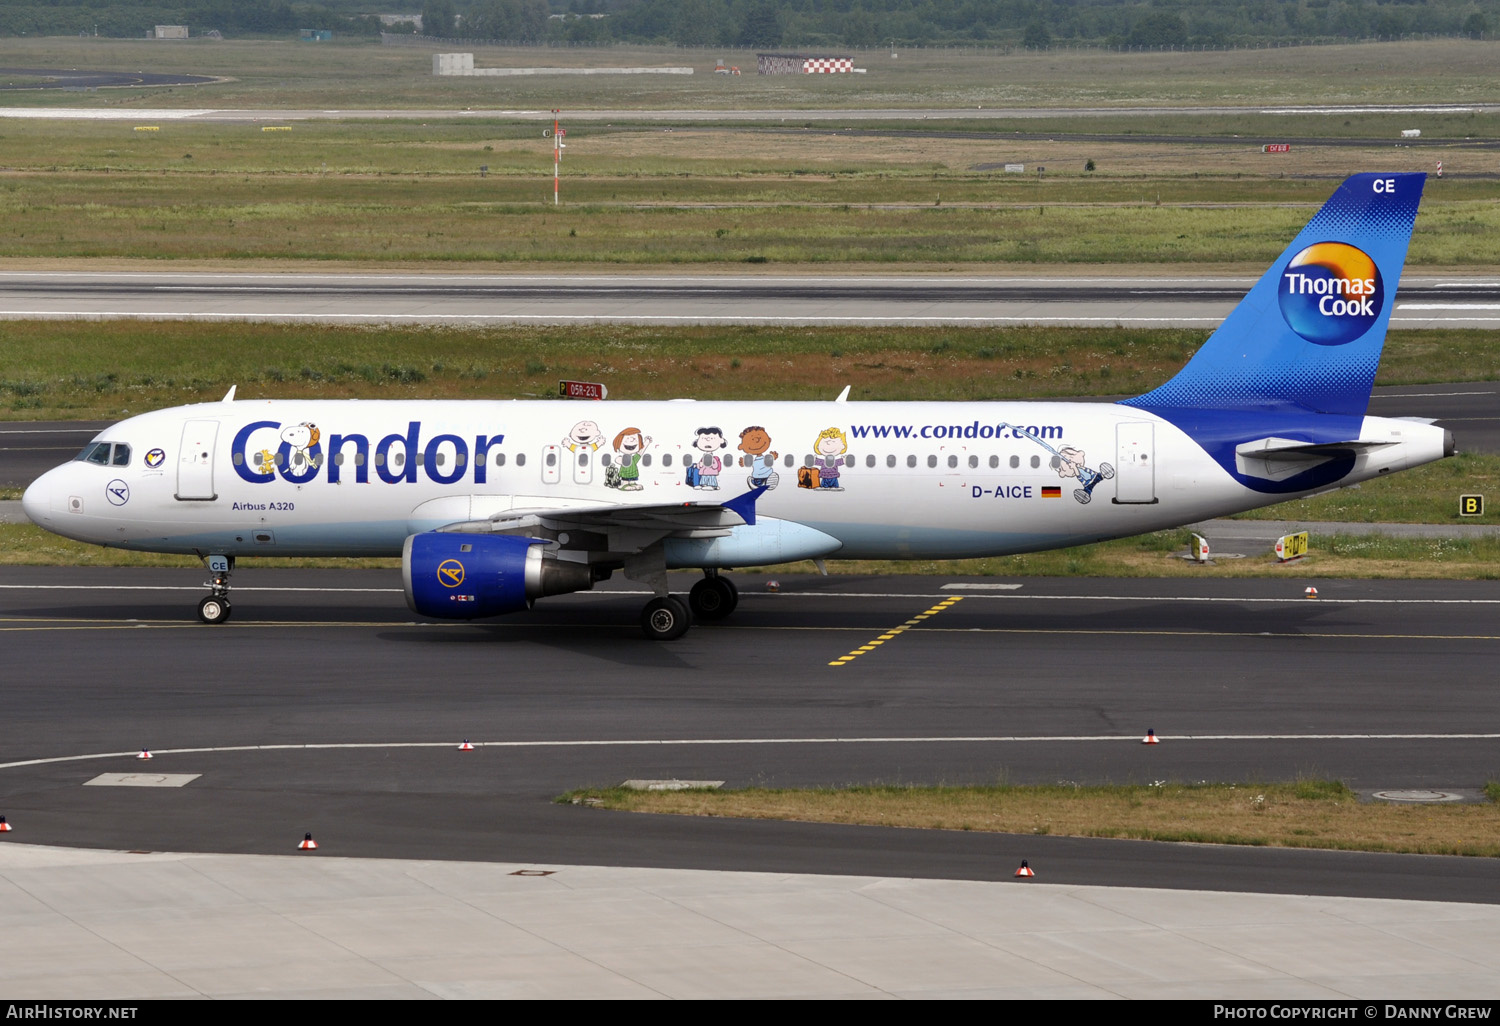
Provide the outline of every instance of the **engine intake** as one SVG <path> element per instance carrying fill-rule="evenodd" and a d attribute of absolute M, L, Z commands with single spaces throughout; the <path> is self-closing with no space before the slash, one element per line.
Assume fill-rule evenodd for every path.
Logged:
<path fill-rule="evenodd" d="M 402 568 L 404 590 L 408 607 L 422 616 L 447 619 L 472 619 L 502 615 L 527 609 L 539 597 L 591 589 L 595 577 L 589 564 L 564 562 L 548 554 L 547 544 L 539 539 L 502 535 L 427 532 L 408 536 L 403 549 Z"/>

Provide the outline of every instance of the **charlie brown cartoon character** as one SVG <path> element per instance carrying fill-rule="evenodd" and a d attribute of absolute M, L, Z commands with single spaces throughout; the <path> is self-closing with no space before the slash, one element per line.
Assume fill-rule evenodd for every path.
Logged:
<path fill-rule="evenodd" d="M 571 452 L 576 453 L 582 450 L 593 453 L 603 446 L 605 438 L 597 423 L 590 420 L 583 420 L 574 425 L 567 435 L 563 438 L 561 444 Z"/>
<path fill-rule="evenodd" d="M 752 472 L 747 480 L 750 488 L 775 488 L 779 481 L 779 476 L 774 469 L 775 461 L 780 456 L 778 452 L 770 450 L 772 440 L 763 426 L 751 426 L 741 431 L 738 449 L 745 454 Z"/>
<path fill-rule="evenodd" d="M 614 438 L 613 447 L 618 457 L 619 486 L 620 490 L 642 490 L 643 487 L 639 481 L 641 456 L 644 449 L 651 444 L 651 436 L 644 436 L 639 428 L 627 427 Z"/>

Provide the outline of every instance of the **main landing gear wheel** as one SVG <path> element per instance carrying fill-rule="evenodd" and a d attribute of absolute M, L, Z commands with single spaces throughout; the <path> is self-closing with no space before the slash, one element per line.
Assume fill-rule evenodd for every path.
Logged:
<path fill-rule="evenodd" d="M 675 597 L 667 596 L 653 599 L 645 605 L 641 618 L 642 629 L 648 639 L 662 641 L 673 640 L 683 635 L 691 624 L 691 617 L 687 606 Z"/>
<path fill-rule="evenodd" d="M 690 590 L 688 599 L 693 615 L 706 621 L 723 619 L 731 614 L 737 606 L 738 594 L 736 586 L 727 578 L 716 575 L 699 580 Z"/>
<path fill-rule="evenodd" d="M 228 620 L 231 612 L 231 606 L 227 599 L 214 596 L 209 596 L 202 599 L 198 606 L 198 615 L 201 621 L 208 624 L 219 624 Z"/>

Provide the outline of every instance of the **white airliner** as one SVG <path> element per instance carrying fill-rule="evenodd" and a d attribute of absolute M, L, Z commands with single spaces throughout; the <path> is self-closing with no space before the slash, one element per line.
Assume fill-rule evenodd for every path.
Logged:
<path fill-rule="evenodd" d="M 423 616 L 466 620 L 523 610 L 543 596 L 586 590 L 616 571 L 655 590 L 640 619 L 648 638 L 675 639 L 693 620 L 728 616 L 738 597 L 723 569 L 798 560 L 961 558 L 1045 550 L 1163 529 L 1359 482 L 1453 454 L 1452 435 L 1429 423 L 1364 415 L 1425 178 L 1424 174 L 1368 174 L 1349 177 L 1179 374 L 1146 395 L 1111 404 L 1064 402 L 823 402 L 233 401 L 179 407 L 136 416 L 104 430 L 71 462 L 42 475 L 24 494 L 24 509 L 35 523 L 70 538 L 126 549 L 196 554 L 206 561 L 212 579 L 197 612 L 207 624 L 229 619 L 229 575 L 238 556 L 402 556 L 406 602 Z M 685 603 L 668 593 L 666 570 L 703 568 Z"/>

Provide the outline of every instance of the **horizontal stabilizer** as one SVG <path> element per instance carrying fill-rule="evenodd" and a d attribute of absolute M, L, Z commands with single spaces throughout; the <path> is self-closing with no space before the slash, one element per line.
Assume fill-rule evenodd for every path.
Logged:
<path fill-rule="evenodd" d="M 1322 443 L 1310 443 L 1285 438 L 1269 437 L 1238 445 L 1235 450 L 1236 468 L 1241 475 L 1273 481 L 1279 481 L 1305 472 L 1314 467 L 1333 461 L 1341 461 L 1352 464 L 1357 457 L 1397 443 L 1391 440 L 1352 440 Z"/>

